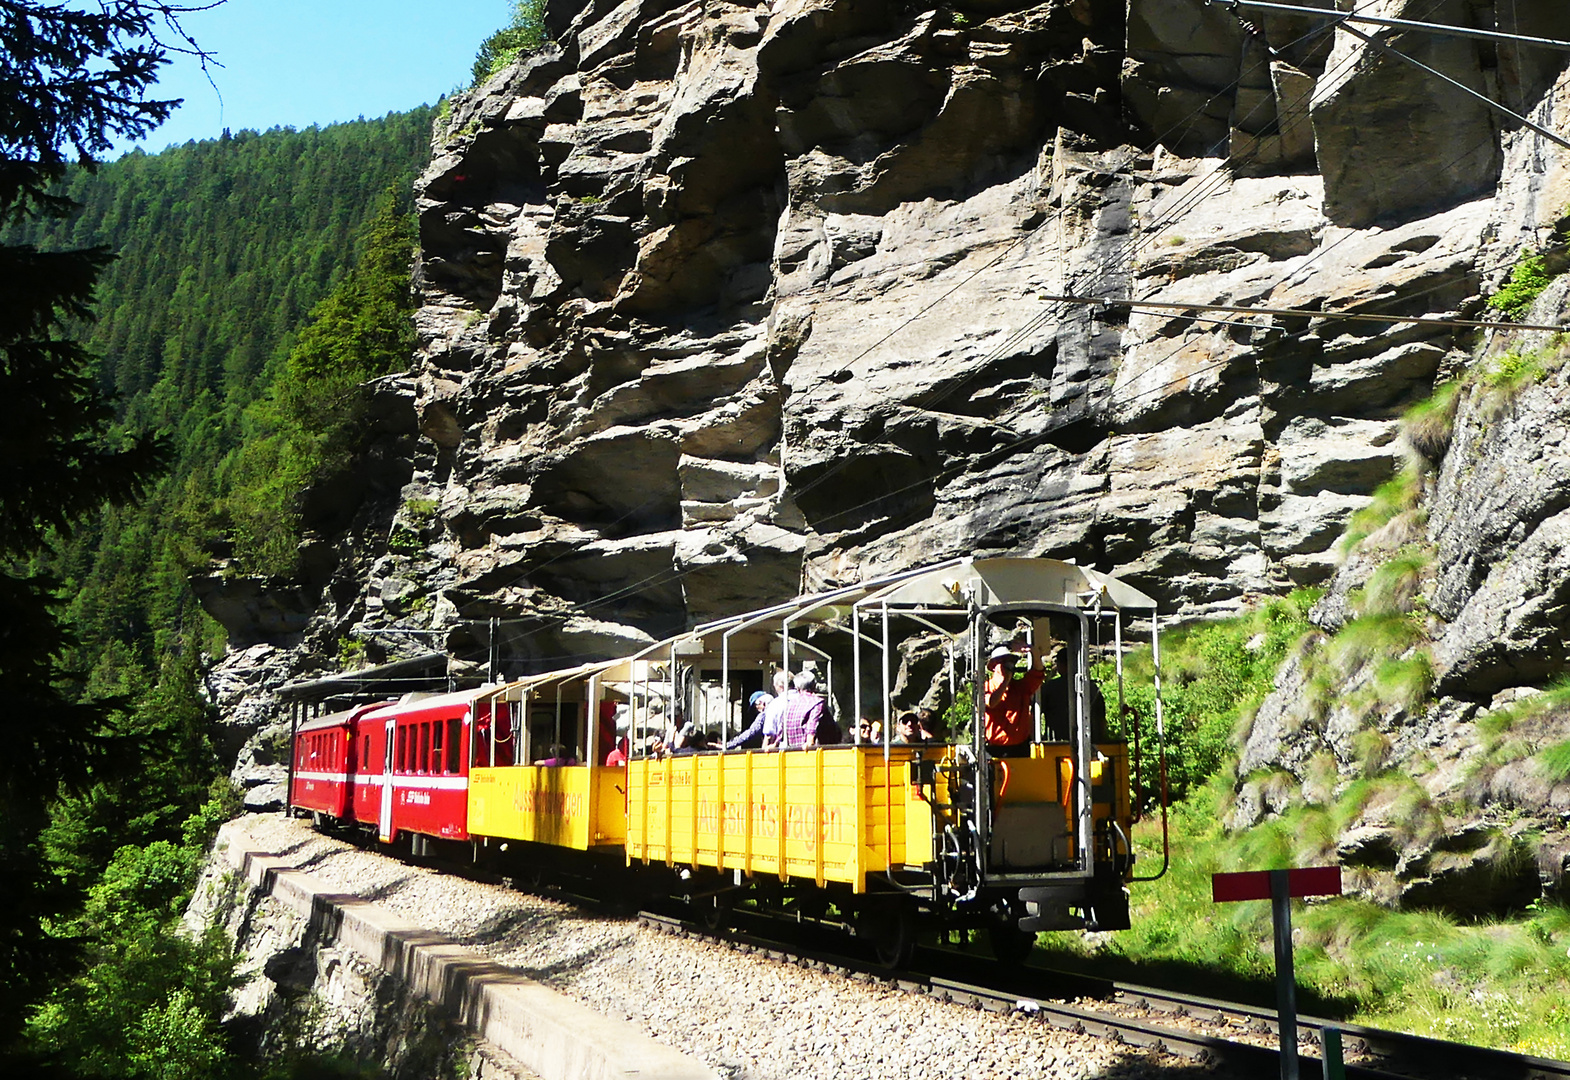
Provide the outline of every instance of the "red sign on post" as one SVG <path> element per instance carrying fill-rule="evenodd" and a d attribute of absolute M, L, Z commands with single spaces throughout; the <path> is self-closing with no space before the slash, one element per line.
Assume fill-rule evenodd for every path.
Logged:
<path fill-rule="evenodd" d="M 1299 1070 L 1290 906 L 1290 898 L 1342 894 L 1341 875 L 1339 866 L 1212 874 L 1213 901 L 1219 902 L 1271 899 L 1275 951 L 1280 1035 L 1280 1064 L 1282 1080 L 1299 1080 Z"/>
<path fill-rule="evenodd" d="M 1218 903 L 1237 901 L 1273 899 L 1271 875 L 1286 875 L 1286 896 L 1292 898 L 1329 895 L 1342 895 L 1341 868 L 1336 866 L 1270 871 L 1261 871 L 1212 874 L 1213 901 Z"/>

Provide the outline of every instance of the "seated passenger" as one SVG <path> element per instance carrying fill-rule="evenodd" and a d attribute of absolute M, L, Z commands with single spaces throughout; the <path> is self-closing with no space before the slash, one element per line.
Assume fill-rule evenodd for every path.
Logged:
<path fill-rule="evenodd" d="M 916 714 L 912 712 L 907 712 L 902 714 L 897 718 L 896 723 L 894 743 L 904 745 L 920 745 L 927 741 L 922 735 Z"/>
<path fill-rule="evenodd" d="M 577 759 L 568 755 L 560 744 L 552 744 L 549 748 L 547 757 L 536 760 L 532 764 L 539 766 L 557 767 L 562 766 L 574 766 L 578 764 Z"/>
<path fill-rule="evenodd" d="M 943 741 L 944 731 L 944 725 L 933 709 L 926 707 L 919 707 L 916 711 L 917 724 L 922 740 L 929 743 L 939 742 Z"/>
<path fill-rule="evenodd" d="M 871 720 L 866 717 L 862 717 L 858 722 L 856 732 L 856 742 L 859 744 L 868 744 L 875 741 L 873 734 L 873 725 Z"/>
<path fill-rule="evenodd" d="M 688 755 L 710 749 L 710 742 L 707 732 L 700 728 L 695 728 L 682 738 L 679 745 L 672 750 L 672 756 Z"/>
<path fill-rule="evenodd" d="M 666 753 L 666 746 L 664 742 L 658 735 L 650 734 L 642 742 L 643 757 L 660 757 Z"/>
<path fill-rule="evenodd" d="M 603 762 L 606 767 L 618 767 L 625 766 L 629 759 L 629 752 L 630 744 L 627 736 L 618 736 L 615 741 L 615 745 Z"/>
<path fill-rule="evenodd" d="M 763 745 L 766 710 L 774 699 L 770 694 L 762 691 L 752 693 L 748 703 L 753 712 L 751 724 L 723 745 L 724 750 L 747 749 L 755 749 Z"/>

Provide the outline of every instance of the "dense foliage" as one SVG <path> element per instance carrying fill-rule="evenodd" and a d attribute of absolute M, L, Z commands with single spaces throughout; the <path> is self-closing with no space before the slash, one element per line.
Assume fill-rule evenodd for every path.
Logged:
<path fill-rule="evenodd" d="M 58 548 L 46 565 L 66 583 L 72 623 L 84 641 L 73 662 L 92 689 L 115 690 L 135 671 L 157 671 L 156 657 L 183 638 L 199 639 L 203 618 L 193 603 L 186 577 L 230 524 L 222 512 L 232 481 L 223 464 L 256 426 L 247 415 L 286 371 L 290 350 L 313 309 L 340 283 L 367 245 L 366 230 L 391 188 L 407 191 L 427 152 L 432 109 L 318 129 L 247 132 L 173 148 L 155 156 L 135 152 L 95 172 L 72 171 L 62 189 L 81 209 L 67 220 L 34 222 L 17 235 L 46 249 L 94 243 L 117 251 L 96 290 L 100 319 L 87 334 L 99 385 L 120 397 L 119 429 L 126 432 L 165 431 L 172 465 L 139 509 L 105 511 Z"/>
<path fill-rule="evenodd" d="M 512 17 L 509 24 L 487 38 L 478 51 L 472 70 L 472 84 L 477 86 L 513 62 L 521 55 L 535 51 L 544 46 L 549 39 L 544 23 L 545 0 L 519 0 L 514 4 Z"/>
<path fill-rule="evenodd" d="M 1177 800 L 1202 786 L 1236 757 L 1235 730 L 1270 691 L 1277 671 L 1290 649 L 1308 632 L 1307 611 L 1318 594 L 1307 590 L 1268 602 L 1256 610 L 1235 618 L 1198 623 L 1162 634 L 1163 718 L 1158 732 L 1150 650 L 1137 651 L 1126 661 L 1125 712 L 1119 719 L 1116 673 L 1110 664 L 1098 665 L 1092 673 L 1107 700 L 1114 732 L 1129 740 L 1142 805 L 1149 806 L 1160 797 L 1161 749 L 1164 742 L 1169 796 Z"/>
<path fill-rule="evenodd" d="M 327 297 L 316 306 L 272 386 L 244 414 L 245 442 L 225 460 L 224 478 L 227 493 L 223 508 L 234 542 L 236 560 L 244 571 L 287 575 L 294 570 L 299 540 L 298 496 L 302 489 L 335 469 L 350 468 L 360 441 L 364 382 L 407 366 L 414 344 L 410 274 L 415 240 L 412 218 L 401 209 L 397 192 L 390 190 L 382 196 L 377 215 L 366 225 L 364 254 Z"/>
<path fill-rule="evenodd" d="M 109 260 L 105 250 L 89 247 L 45 251 L 11 236 L 0 247 L 0 388 L 11 412 L 0 432 L 0 686 L 6 702 L 0 716 L 7 751 L 0 761 L 0 1056 L 12 1049 L 24 1008 L 76 954 L 75 943 L 49 930 L 70 908 L 74 896 L 50 872 L 41 843 L 48 801 L 59 787 L 76 791 L 120 765 L 113 705 L 82 703 L 70 694 L 62 663 L 72 643 L 53 595 L 56 583 L 32 564 L 50 535 L 68 535 L 105 501 L 124 506 L 138 498 L 164 462 L 167 447 L 157 437 L 111 438 L 112 411 L 96 390 L 88 354 L 70 332 L 88 314 L 96 280 Z M 141 3 L 105 3 L 92 11 L 8 1 L 0 9 L 0 222 L 11 224 L 62 217 L 71 205 L 53 190 L 73 160 L 104 149 L 111 135 L 141 135 L 167 115 L 170 104 L 146 99 L 162 55 L 148 36 L 164 26 L 169 9 Z"/>
<path fill-rule="evenodd" d="M 281 378 L 305 395 L 358 378 L 408 342 L 388 308 L 407 307 L 408 222 L 381 194 L 404 189 L 426 153 L 430 110 L 319 130 L 245 133 L 96 167 L 90 161 L 117 137 L 140 137 L 167 114 L 169 103 L 146 100 L 170 40 L 187 49 L 176 5 L 124 2 L 75 7 L 6 2 L 0 11 L 0 289 L 0 384 L 12 409 L 0 443 L 0 688 L 8 752 L 0 767 L 0 1069 L 9 1073 L 164 1077 L 224 1075 L 227 1050 L 217 1026 L 233 967 L 220 935 L 195 942 L 171 932 L 212 827 L 230 807 L 199 682 L 200 621 L 185 578 L 222 528 L 223 462 L 255 425 L 248 416 Z M 397 288 L 379 296 L 347 269 L 394 233 L 401 249 Z M 304 380 L 288 361 L 308 313 L 331 293 L 355 311 L 324 314 L 299 355 L 318 359 Z M 339 330 L 366 352 L 346 364 Z"/>

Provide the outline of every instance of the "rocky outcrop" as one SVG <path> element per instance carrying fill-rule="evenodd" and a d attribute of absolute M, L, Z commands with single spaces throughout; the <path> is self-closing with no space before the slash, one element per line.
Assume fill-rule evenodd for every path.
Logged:
<path fill-rule="evenodd" d="M 1400 414 L 1471 363 L 1479 342 L 1464 326 L 1352 320 L 1348 316 L 1477 317 L 1524 247 L 1544 245 L 1569 197 L 1560 149 L 1493 106 L 1564 131 L 1564 56 L 1317 17 L 1145 0 L 1047 0 L 931 8 L 845 0 L 745 3 L 597 0 L 548 6 L 552 44 L 455 100 L 419 184 L 419 350 L 390 410 L 381 463 L 335 521 L 317 516 L 311 621 L 277 640 L 299 658 L 352 652 L 374 661 L 445 649 L 456 673 L 523 671 L 623 651 L 703 619 L 813 588 L 960 553 L 1052 555 L 1118 570 L 1186 618 L 1237 610 L 1256 595 L 1338 580 L 1321 618 L 1364 584 L 1335 547 L 1351 515 L 1403 467 Z M 1435 475 L 1424 541 L 1437 551 L 1430 658 L 1442 700 L 1432 709 L 1382 687 L 1377 667 L 1337 658 L 1334 677 L 1377 703 L 1374 741 L 1365 709 L 1293 712 L 1291 688 L 1328 670 L 1307 658 L 1256 720 L 1244 764 L 1306 774 L 1324 751 L 1340 776 L 1453 740 L 1496 692 L 1541 681 L 1564 666 L 1555 425 L 1533 410 L 1519 421 L 1463 413 L 1452 455 Z M 1347 848 L 1378 864 L 1406 859 L 1403 882 L 1466 876 L 1498 836 L 1458 852 L 1388 835 L 1372 810 Z M 1500 4 L 1383 2 L 1359 11 L 1548 35 L 1559 12 L 1553 0 Z M 1241 818 L 1272 809 L 1261 787 L 1241 792 Z M 1412 67 L 1398 53 L 1446 73 L 1450 83 Z"/>
<path fill-rule="evenodd" d="M 1449 328 L 1345 322 L 1328 313 L 1475 314 L 1477 294 L 1520 240 L 1499 230 L 1498 165 L 1507 144 L 1508 120 L 1392 57 L 1422 40 L 1426 61 L 1554 122 L 1554 75 L 1475 41 L 1370 30 L 1376 45 L 1312 16 L 1274 14 L 1253 23 L 1218 5 L 1182 15 L 1166 3 L 1065 0 L 926 10 L 834 0 L 682 5 L 632 1 L 550 6 L 554 42 L 453 103 L 420 184 L 419 351 L 410 377 L 389 386 L 385 445 L 405 457 L 343 500 L 346 522 L 316 517 L 314 622 L 236 597 L 240 639 L 293 640 L 320 654 L 351 638 L 372 662 L 440 646 L 470 664 L 500 656 L 508 673 L 566 656 L 602 655 L 801 588 L 968 551 L 1049 554 L 1115 567 L 1188 614 L 1233 610 L 1252 594 L 1327 579 L 1344 522 L 1400 464 L 1394 418 L 1464 360 L 1469 342 Z M 1303 309 L 1325 316 L 1207 315 L 1186 303 Z M 1524 0 L 1515 15 L 1529 33 L 1545 16 Z"/>
<path fill-rule="evenodd" d="M 1312 614 L 1326 635 L 1311 639 L 1278 675 L 1277 688 L 1256 714 L 1242 752 L 1232 824 L 1241 828 L 1292 804 L 1336 804 L 1350 823 L 1336 850 L 1362 893 L 1385 901 L 1478 914 L 1519 909 L 1543 895 L 1565 895 L 1570 780 L 1554 753 L 1570 743 L 1570 712 L 1552 690 L 1570 671 L 1565 630 L 1567 583 L 1563 536 L 1570 518 L 1564 440 L 1570 409 L 1565 346 L 1556 333 L 1531 331 L 1489 333 L 1447 393 L 1410 421 L 1405 450 L 1412 472 L 1377 529 L 1357 543 Z M 1490 234 L 1533 240 L 1551 274 L 1565 270 L 1570 181 L 1559 164 L 1545 165 L 1534 139 L 1511 144 L 1506 171 L 1518 173 L 1491 206 Z M 1556 326 L 1570 316 L 1570 279 L 1559 277 L 1544 289 L 1523 319 Z M 1561 78 L 1537 118 L 1552 121 L 1568 82 Z"/>

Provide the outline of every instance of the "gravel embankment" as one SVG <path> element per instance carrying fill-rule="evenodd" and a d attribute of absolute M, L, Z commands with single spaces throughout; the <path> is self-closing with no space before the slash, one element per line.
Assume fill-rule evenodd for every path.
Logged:
<path fill-rule="evenodd" d="M 608 1015 L 627 1019 L 661 1042 L 697 1057 L 739 1080 L 1025 1078 L 1036 1080 L 1118 1080 L 1191 1078 L 1204 1072 L 1191 1063 L 1065 1032 L 1022 1017 L 989 1013 L 736 952 L 724 946 L 662 934 L 631 921 L 592 914 L 561 902 L 413 867 L 312 832 L 302 823 L 274 814 L 244 820 L 255 849 L 280 853 L 336 890 L 366 897 L 434 931 L 448 935 Z"/>

